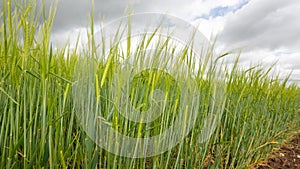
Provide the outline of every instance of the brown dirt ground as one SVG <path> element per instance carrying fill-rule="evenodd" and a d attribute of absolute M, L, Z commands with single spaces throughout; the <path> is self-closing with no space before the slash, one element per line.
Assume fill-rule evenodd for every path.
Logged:
<path fill-rule="evenodd" d="M 269 155 L 268 159 L 259 164 L 258 164 L 253 168 L 258 169 L 300 169 L 300 132 L 295 138 L 286 144 L 281 147 L 278 151 L 273 152 Z"/>

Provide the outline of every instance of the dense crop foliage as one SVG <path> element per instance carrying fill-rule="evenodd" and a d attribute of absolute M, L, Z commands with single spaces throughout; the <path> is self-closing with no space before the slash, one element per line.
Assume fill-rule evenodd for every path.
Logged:
<path fill-rule="evenodd" d="M 246 70 L 239 69 L 237 60 L 233 68 L 229 68 L 223 62 L 224 81 L 214 81 L 220 70 L 213 64 L 219 57 L 205 56 L 203 61 L 199 62 L 200 71 L 193 76 L 201 94 L 195 126 L 185 139 L 172 149 L 154 157 L 136 159 L 116 156 L 99 147 L 88 137 L 80 124 L 80 119 L 76 114 L 74 92 L 74 86 L 78 81 L 75 69 L 78 63 L 84 63 L 84 58 L 94 58 L 97 51 L 93 43 L 94 35 L 93 29 L 88 33 L 89 43 L 88 47 L 83 50 L 76 47 L 72 49 L 66 48 L 53 49 L 50 38 L 55 9 L 51 9 L 48 15 L 41 4 L 40 11 L 35 9 L 37 5 L 32 1 L 12 6 L 11 1 L 3 1 L 0 17 L 0 168 L 39 168 L 43 167 L 58 168 L 172 168 L 199 168 L 203 167 L 222 168 L 244 168 L 261 159 L 275 146 L 277 146 L 292 133 L 299 130 L 299 124 L 300 114 L 296 112 L 300 102 L 300 89 L 294 85 L 287 85 L 288 78 L 282 82 L 269 76 L 269 71 L 258 67 Z M 120 132 L 129 136 L 142 137 L 158 134 L 176 120 L 178 102 L 180 102 L 180 87 L 176 85 L 176 81 L 180 81 L 180 74 L 175 78 L 167 73 L 155 69 L 143 71 L 133 77 L 132 84 L 127 90 L 131 92 L 128 102 L 141 111 L 149 110 L 148 96 L 153 88 L 159 88 L 167 93 L 168 100 L 161 117 L 149 124 L 129 122 L 114 112 L 111 118 L 111 125 Z M 110 57 L 102 57 L 98 55 L 93 61 L 95 68 L 93 76 L 96 80 L 95 84 L 97 95 L 97 103 L 106 118 L 113 107 L 110 100 L 102 97 L 110 98 L 114 72 L 122 70 L 120 55 L 127 53 L 116 50 L 110 50 Z M 211 98 L 222 97 L 219 103 L 224 109 L 219 123 L 209 140 L 199 143 L 201 132 L 204 128 L 203 119 L 210 115 L 212 107 Z M 214 92 L 217 85 L 224 85 L 224 93 L 220 96 Z M 172 46 L 166 48 L 167 43 L 157 44 L 158 52 L 167 49 L 172 51 Z M 140 43 L 148 41 L 147 36 Z M 183 49 L 185 55 L 190 54 Z"/>

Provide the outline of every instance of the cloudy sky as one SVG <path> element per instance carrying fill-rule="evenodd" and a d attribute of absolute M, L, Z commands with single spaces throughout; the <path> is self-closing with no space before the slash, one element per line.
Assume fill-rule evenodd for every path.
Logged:
<path fill-rule="evenodd" d="M 300 80 L 300 0 L 150 0 L 95 0 L 95 19 L 97 24 L 104 24 L 122 16 L 129 6 L 131 11 L 135 13 L 153 12 L 166 13 L 181 18 L 194 25 L 199 25 L 199 29 L 208 39 L 213 40 L 217 35 L 217 50 L 221 52 L 232 51 L 236 49 L 242 49 L 240 65 L 246 67 L 250 65 L 260 64 L 267 67 L 277 61 L 275 70 L 280 72 L 283 75 L 293 72 L 291 80 Z M 83 0 L 59 0 L 53 30 L 52 40 L 57 45 L 64 44 L 68 38 L 73 43 L 79 33 L 84 33 L 89 24 L 89 16 L 92 6 L 91 1 Z"/>

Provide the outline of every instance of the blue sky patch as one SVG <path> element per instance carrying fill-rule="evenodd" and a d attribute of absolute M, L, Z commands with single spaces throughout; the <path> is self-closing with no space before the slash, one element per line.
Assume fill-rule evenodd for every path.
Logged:
<path fill-rule="evenodd" d="M 196 19 L 202 18 L 206 19 L 213 18 L 220 16 L 224 16 L 230 12 L 234 12 L 233 13 L 237 11 L 243 7 L 244 6 L 248 4 L 250 0 L 241 0 L 238 4 L 231 6 L 224 6 L 226 7 L 221 6 L 211 9 L 208 14 L 205 14 L 195 18 Z"/>

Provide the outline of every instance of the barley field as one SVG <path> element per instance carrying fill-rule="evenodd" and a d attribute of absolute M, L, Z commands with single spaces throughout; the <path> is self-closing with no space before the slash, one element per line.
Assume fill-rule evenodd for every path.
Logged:
<path fill-rule="evenodd" d="M 229 67 L 223 59 L 227 57 L 228 53 L 213 57 L 212 53 L 202 56 L 200 60 L 191 59 L 194 55 L 187 46 L 179 50 L 167 39 L 163 39 L 151 46 L 153 57 L 147 57 L 144 51 L 148 48 L 153 35 L 145 36 L 138 41 L 133 59 L 128 62 L 129 68 L 124 65 L 124 60 L 132 48 L 121 50 L 116 46 L 112 46 L 109 51 L 97 52 L 105 47 L 96 45 L 95 41 L 94 22 L 91 22 L 86 34 L 88 41 L 86 48 L 81 48 L 79 40 L 72 49 L 67 43 L 64 47 L 54 47 L 50 39 L 52 26 L 55 14 L 55 5 L 48 11 L 44 6 L 37 8 L 34 0 L 21 3 L 10 1 L 2 1 L 2 8 L 0 14 L 0 168 L 247 168 L 265 158 L 274 147 L 280 146 L 282 142 L 300 130 L 299 124 L 300 114 L 297 110 L 300 104 L 300 86 L 288 85 L 288 76 L 284 81 L 270 75 L 272 67 L 268 68 L 257 66 L 247 69 L 239 68 L 238 55 L 233 66 Z M 133 158 L 117 155 L 98 145 L 90 134 L 89 126 L 91 116 L 104 118 L 108 126 L 128 137 L 141 138 L 160 135 L 176 122 L 180 129 L 193 122 L 193 126 L 188 133 L 170 133 L 174 138 L 178 134 L 181 139 L 177 142 L 169 140 L 175 146 L 157 154 L 141 158 Z M 208 132 L 209 137 L 205 137 L 205 131 L 211 129 L 207 127 L 206 119 L 214 116 L 213 131 Z M 150 104 L 151 99 L 158 100 L 157 114 L 147 115 L 154 102 Z M 165 52 L 171 53 L 176 50 L 176 60 L 163 60 L 169 57 L 159 58 Z M 169 62 L 177 67 L 167 73 L 164 69 Z M 119 140 L 109 139 L 105 140 L 118 148 Z M 133 121 L 119 114 L 120 110 L 125 110 Z M 130 114 L 133 110 L 143 112 L 142 116 Z M 193 105 L 182 112 L 180 106 Z M 143 64 L 145 68 L 155 64 L 157 68 L 141 69 Z M 127 98 L 123 98 L 122 92 L 128 94 Z M 157 118 L 149 123 L 145 121 L 153 118 Z M 130 36 L 125 40 L 130 44 Z M 118 105 L 124 106 L 118 109 Z"/>

